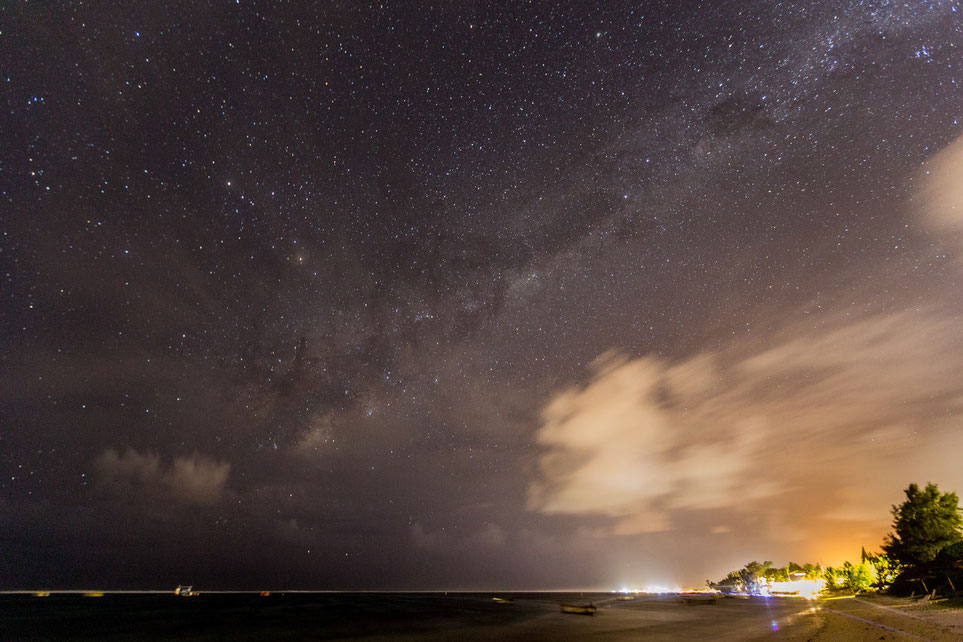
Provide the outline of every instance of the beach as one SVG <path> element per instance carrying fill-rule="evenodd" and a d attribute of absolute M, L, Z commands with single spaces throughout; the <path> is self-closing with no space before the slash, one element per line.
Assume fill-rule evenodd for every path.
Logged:
<path fill-rule="evenodd" d="M 187 598 L 159 595 L 107 594 L 97 598 L 78 595 L 54 595 L 42 598 L 25 595 L 0 595 L 0 637 L 6 640 L 68 639 L 111 640 L 138 638 L 191 640 L 244 639 L 459 640 L 671 640 L 710 638 L 714 640 L 929 640 L 938 641 L 963 639 L 963 610 L 935 608 L 896 598 L 849 598 L 816 600 L 745 597 L 717 598 L 714 603 L 686 604 L 678 595 L 642 595 L 625 602 L 608 593 L 275 593 L 271 595 L 205 593 Z M 560 603 L 595 604 L 599 610 L 592 616 L 561 613 Z"/>

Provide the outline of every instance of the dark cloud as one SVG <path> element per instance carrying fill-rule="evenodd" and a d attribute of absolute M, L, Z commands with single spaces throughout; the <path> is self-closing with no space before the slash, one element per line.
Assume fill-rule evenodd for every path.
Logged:
<path fill-rule="evenodd" d="M 756 130 L 762 130 L 773 127 L 775 123 L 765 112 L 765 96 L 760 91 L 748 95 L 728 97 L 711 106 L 706 114 L 706 125 L 709 131 L 717 136 L 731 135 L 745 129 Z"/>

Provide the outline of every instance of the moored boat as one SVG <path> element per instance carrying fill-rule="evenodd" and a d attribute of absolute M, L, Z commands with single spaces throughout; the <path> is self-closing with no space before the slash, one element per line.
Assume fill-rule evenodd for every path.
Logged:
<path fill-rule="evenodd" d="M 593 615 L 598 611 L 597 607 L 593 604 L 582 605 L 566 604 L 562 603 L 560 606 L 562 613 Z"/>

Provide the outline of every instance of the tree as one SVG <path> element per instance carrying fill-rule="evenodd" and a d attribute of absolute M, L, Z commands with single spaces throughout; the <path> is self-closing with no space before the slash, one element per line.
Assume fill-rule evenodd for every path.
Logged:
<path fill-rule="evenodd" d="M 861 562 L 872 567 L 875 577 L 873 585 L 876 589 L 884 588 L 893 582 L 900 570 L 899 565 L 890 560 L 888 556 L 884 553 L 878 554 L 866 551 L 864 546 L 861 552 Z"/>
<path fill-rule="evenodd" d="M 759 587 L 762 582 L 771 568 L 773 563 L 772 561 L 765 561 L 761 564 L 757 561 L 751 561 L 745 565 L 745 567 L 739 571 L 740 577 L 745 589 L 751 593 L 756 593 L 760 590 Z"/>
<path fill-rule="evenodd" d="M 823 576 L 826 581 L 826 588 L 832 591 L 844 588 L 847 584 L 846 576 L 843 570 L 831 566 L 824 569 Z"/>
<path fill-rule="evenodd" d="M 854 565 L 847 561 L 842 568 L 842 573 L 845 579 L 845 586 L 854 592 L 854 594 L 867 591 L 872 587 L 876 580 L 876 574 L 873 566 L 865 561 Z"/>
<path fill-rule="evenodd" d="M 961 541 L 941 549 L 936 560 L 945 564 L 943 565 L 952 566 L 963 567 L 963 539 Z"/>
<path fill-rule="evenodd" d="M 767 574 L 767 579 L 770 579 L 775 582 L 786 582 L 790 580 L 790 572 L 788 564 L 786 567 L 776 567 L 770 568 Z"/>
<path fill-rule="evenodd" d="M 903 565 L 916 566 L 932 562 L 941 550 L 963 540 L 963 520 L 956 492 L 940 493 L 936 484 L 930 483 L 922 491 L 914 482 L 904 491 L 907 499 L 901 505 L 892 507 L 894 533 L 888 535 L 883 546 L 884 552 L 893 560 Z"/>
<path fill-rule="evenodd" d="M 822 578 L 824 573 L 822 567 L 819 565 L 814 565 L 810 563 L 805 563 L 800 570 L 804 571 L 806 580 L 814 580 Z"/>

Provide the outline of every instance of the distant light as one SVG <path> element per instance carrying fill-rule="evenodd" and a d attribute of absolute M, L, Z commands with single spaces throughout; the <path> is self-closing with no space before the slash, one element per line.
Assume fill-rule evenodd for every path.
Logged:
<path fill-rule="evenodd" d="M 663 585 L 651 585 L 642 588 L 637 592 L 658 594 L 673 593 L 679 593 L 683 591 L 680 587 L 670 587 Z"/>

